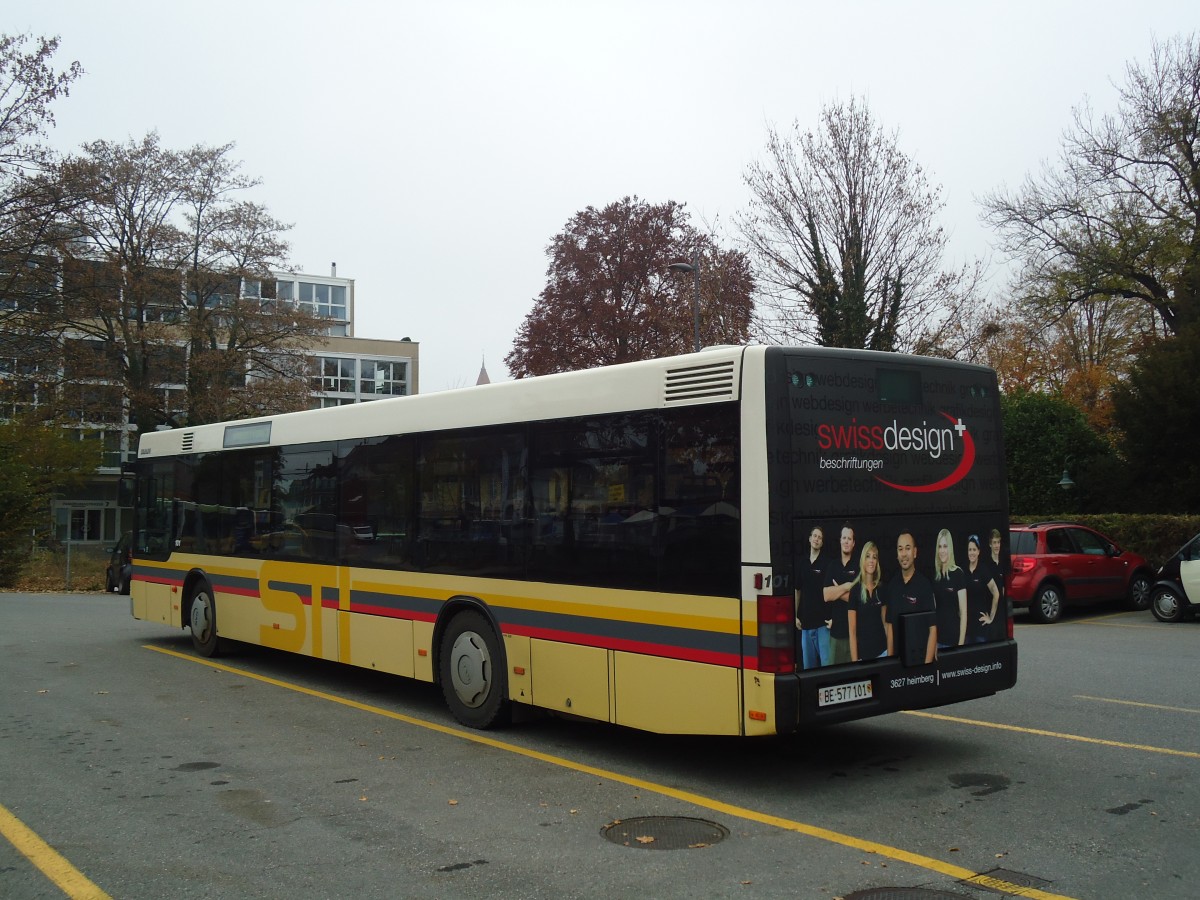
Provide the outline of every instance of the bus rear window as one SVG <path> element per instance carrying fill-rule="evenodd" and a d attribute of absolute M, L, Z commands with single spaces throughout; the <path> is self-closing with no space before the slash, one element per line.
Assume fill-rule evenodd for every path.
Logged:
<path fill-rule="evenodd" d="M 885 402 L 893 402 L 916 405 L 922 403 L 922 383 L 921 374 L 917 371 L 905 371 L 879 368 L 877 372 L 876 382 L 879 400 Z"/>

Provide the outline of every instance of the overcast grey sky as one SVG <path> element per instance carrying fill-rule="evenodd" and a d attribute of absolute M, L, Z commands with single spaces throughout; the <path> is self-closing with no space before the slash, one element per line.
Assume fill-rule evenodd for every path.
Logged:
<path fill-rule="evenodd" d="M 45 0 L 0 15 L 0 32 L 60 35 L 59 68 L 77 58 L 87 73 L 58 106 L 52 144 L 64 153 L 91 139 L 123 140 L 157 130 L 168 148 L 235 142 L 246 172 L 264 180 L 252 196 L 289 223 L 294 270 L 355 278 L 358 336 L 421 341 L 421 390 L 427 392 L 473 384 L 483 357 L 493 381 L 509 378 L 502 359 L 545 282 L 547 244 L 575 212 L 630 196 L 685 203 L 695 219 L 729 225 L 748 200 L 742 173 L 763 151 L 768 125 L 815 127 L 821 106 L 857 94 L 943 190 L 954 264 L 992 255 L 992 238 L 979 221 L 977 198 L 998 186 L 1015 184 L 1057 153 L 1060 135 L 1085 96 L 1097 110 L 1110 109 L 1127 61 L 1146 59 L 1153 41 L 1196 29 L 1195 3 L 1166 0 L 1066 2 L 802 2 L 795 0 L 560 2 L 221 0 L 159 2 Z"/>

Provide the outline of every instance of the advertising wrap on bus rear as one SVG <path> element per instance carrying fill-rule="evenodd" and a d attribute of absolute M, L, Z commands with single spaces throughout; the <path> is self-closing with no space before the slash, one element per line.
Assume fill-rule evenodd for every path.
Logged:
<path fill-rule="evenodd" d="M 774 357 L 768 403 L 768 463 L 775 494 L 803 504 L 794 511 L 835 516 L 850 505 L 861 513 L 900 514 L 934 508 L 944 511 L 1007 511 L 996 380 L 990 369 L 956 366 L 938 367 L 937 361 L 921 359 L 906 367 L 897 356 L 878 363 L 867 359 L 783 356 Z"/>
<path fill-rule="evenodd" d="M 1003 595 L 1008 517 L 996 379 L 991 370 L 932 360 L 870 354 L 793 354 L 777 353 L 768 364 L 767 418 L 772 554 L 776 562 L 791 561 L 786 580 L 795 594 L 799 707 L 817 720 L 838 718 L 843 707 L 879 705 L 887 709 L 919 708 L 948 691 L 984 693 L 1009 687 L 1015 678 L 1015 645 L 1010 641 L 1008 605 Z M 853 665 L 871 663 L 871 677 L 853 678 Z"/>

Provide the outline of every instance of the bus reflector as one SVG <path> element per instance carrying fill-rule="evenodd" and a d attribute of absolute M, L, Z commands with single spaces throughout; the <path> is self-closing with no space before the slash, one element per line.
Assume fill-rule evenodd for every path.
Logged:
<path fill-rule="evenodd" d="M 758 646 L 758 671 L 774 673 L 790 673 L 795 671 L 796 645 L 794 622 L 794 604 L 792 596 L 770 596 L 760 595 L 757 600 Z"/>
<path fill-rule="evenodd" d="M 748 714 L 750 719 L 754 721 L 766 721 L 767 717 L 766 713 L 764 711 L 750 710 Z"/>

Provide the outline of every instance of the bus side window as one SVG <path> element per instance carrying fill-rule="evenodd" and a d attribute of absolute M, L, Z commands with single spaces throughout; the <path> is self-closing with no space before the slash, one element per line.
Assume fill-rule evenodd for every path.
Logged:
<path fill-rule="evenodd" d="M 347 563 L 401 569 L 412 569 L 413 439 L 407 436 L 339 441 L 337 464 L 342 477 L 336 526 L 339 559 Z"/>

